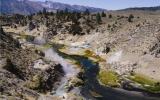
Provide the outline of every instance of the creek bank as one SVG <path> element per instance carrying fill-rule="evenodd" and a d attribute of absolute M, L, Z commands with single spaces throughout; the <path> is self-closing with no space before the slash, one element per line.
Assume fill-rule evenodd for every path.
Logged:
<path fill-rule="evenodd" d="M 100 89 L 95 90 L 94 91 L 97 91 L 94 93 L 96 93 L 101 95 L 102 94 L 100 93 L 105 94 L 101 92 L 101 88 L 102 90 L 105 90 L 106 89 L 106 90 L 111 91 L 107 89 L 110 87 L 108 87 L 108 88 L 101 85 L 100 86 L 96 84 L 99 83 L 96 78 L 97 76 L 99 71 L 98 70 L 96 67 L 92 67 L 95 66 L 99 65 L 98 64 L 98 61 L 97 64 L 93 61 L 90 61 L 93 63 L 88 64 L 90 63 L 84 60 L 83 59 L 87 59 L 86 60 L 90 57 L 87 57 L 85 58 L 85 55 L 84 57 L 80 54 L 76 55 L 75 53 L 70 55 L 69 54 L 65 55 L 67 54 L 61 54 L 66 56 L 65 57 L 68 55 L 69 57 L 70 59 L 70 57 L 76 59 L 77 59 L 78 63 L 79 64 L 84 67 L 85 71 L 85 75 L 86 77 L 86 73 L 91 73 L 90 74 L 92 73 L 92 74 L 92 75 L 87 76 L 87 80 L 89 77 L 89 80 L 93 80 L 91 82 L 93 83 L 87 83 L 88 84 L 86 87 L 86 85 L 82 88 L 85 88 L 84 87 L 88 89 L 90 87 L 91 89 L 91 86 L 88 85 L 95 85 L 95 83 L 97 87 L 100 87 Z M 146 91 L 143 91 L 143 89 L 136 89 L 133 87 L 129 89 L 125 88 L 123 89 L 122 90 L 123 86 L 120 87 L 122 87 L 120 90 L 120 88 L 117 90 L 116 88 L 112 90 L 117 94 L 118 90 L 121 94 L 122 91 L 122 95 L 124 93 L 129 95 L 125 95 L 127 96 L 122 98 L 124 98 L 123 100 L 129 96 L 129 97 L 131 96 L 132 98 L 131 94 L 132 95 L 136 96 L 132 99 L 135 100 L 141 100 L 143 98 L 145 100 L 158 100 L 159 94 L 157 94 L 153 93 L 153 94 Z M 87 92 L 88 91 L 84 89 L 84 90 L 82 89 L 83 93 L 84 92 L 83 94 L 89 98 L 92 98 L 93 99 L 89 91 Z M 104 100 L 102 99 L 106 100 L 103 98 L 108 98 L 112 97 L 110 93 L 109 97 L 107 97 L 103 95 L 105 97 L 101 97 L 101 99 L 99 100 Z M 148 97 L 147 99 L 144 95 L 140 94 L 141 92 L 149 96 Z M 120 80 L 123 81 L 125 83 L 129 82 L 128 81 L 123 79 L 124 80 Z M 61 49 L 59 50 L 63 52 L 65 51 L 66 52 L 65 50 Z M 87 67 L 85 66 L 92 66 L 91 68 L 91 70 L 90 67 L 85 68 Z M 102 89 L 102 86 L 104 88 L 106 88 L 104 89 Z M 87 96 L 86 93 L 89 93 Z M 89 70 L 91 71 L 89 72 L 87 71 Z M 93 75 L 94 72 L 95 73 L 95 74 Z M 95 75 L 96 73 L 97 73 L 97 75 Z M 110 75 L 113 76 L 113 74 Z M 92 91 L 93 89 L 93 88 L 92 86 Z M 119 99 L 114 99 L 117 100 Z M 94 69 L 94 71 L 92 70 Z M 87 84 L 85 83 L 83 83 L 85 84 Z M 108 95 L 107 93 L 106 95 Z M 97 65 L 94 65 L 95 64 Z M 125 89 L 127 90 L 124 90 Z"/>

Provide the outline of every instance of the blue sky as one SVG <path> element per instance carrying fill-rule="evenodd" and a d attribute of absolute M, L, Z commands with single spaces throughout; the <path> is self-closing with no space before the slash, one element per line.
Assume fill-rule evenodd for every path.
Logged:
<path fill-rule="evenodd" d="M 160 0 L 49 0 L 51 1 L 60 2 L 69 4 L 73 4 L 82 5 L 95 7 L 104 8 L 110 10 L 114 10 L 126 8 L 131 7 L 146 7 L 155 6 L 159 6 L 160 4 Z M 44 0 L 31 0 L 34 1 L 46 1 Z"/>

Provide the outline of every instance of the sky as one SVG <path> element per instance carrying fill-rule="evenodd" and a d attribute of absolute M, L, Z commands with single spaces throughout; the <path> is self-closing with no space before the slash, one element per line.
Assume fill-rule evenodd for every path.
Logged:
<path fill-rule="evenodd" d="M 115 10 L 127 8 L 132 7 L 144 7 L 159 6 L 160 4 L 160 0 L 48 0 L 51 1 L 60 2 L 75 5 L 73 4 L 80 5 L 89 6 L 93 7 L 104 8 L 108 10 Z M 44 0 L 31 0 L 34 1 L 46 1 Z"/>

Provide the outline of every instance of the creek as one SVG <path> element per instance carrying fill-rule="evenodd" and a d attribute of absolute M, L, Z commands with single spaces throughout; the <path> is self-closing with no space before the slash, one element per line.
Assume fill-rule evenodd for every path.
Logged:
<path fill-rule="evenodd" d="M 160 98 L 160 96 L 150 96 L 150 94 L 143 92 L 134 91 L 130 91 L 120 88 L 116 88 L 106 87 L 100 84 L 97 79 L 97 75 L 99 71 L 99 66 L 98 62 L 96 63 L 87 57 L 78 55 L 72 55 L 66 54 L 60 51 L 54 47 L 54 54 L 51 50 L 52 48 L 48 49 L 49 51 L 46 51 L 47 56 L 54 60 L 54 61 L 57 60 L 61 65 L 62 63 L 63 69 L 66 73 L 65 79 L 64 77 L 62 80 L 62 84 L 60 85 L 60 89 L 58 87 L 57 91 L 59 92 L 56 94 L 62 94 L 63 88 L 62 88 L 67 81 L 64 81 L 71 76 L 73 76 L 77 74 L 76 70 L 74 69 L 73 65 L 72 65 L 65 61 L 65 59 L 72 59 L 78 62 L 78 63 L 84 70 L 84 75 L 85 79 L 84 84 L 80 89 L 80 95 L 81 95 L 88 100 L 159 100 Z M 97 94 L 101 96 L 93 96 L 91 93 L 91 91 L 95 92 Z M 58 90 L 62 90 L 60 91 Z"/>

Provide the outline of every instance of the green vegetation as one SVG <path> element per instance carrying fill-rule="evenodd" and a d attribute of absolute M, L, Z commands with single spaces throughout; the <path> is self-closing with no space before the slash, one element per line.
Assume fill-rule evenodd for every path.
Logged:
<path fill-rule="evenodd" d="M 85 15 L 89 15 L 90 13 L 90 12 L 87 8 L 84 13 Z"/>
<path fill-rule="evenodd" d="M 113 15 L 109 14 L 108 18 L 112 18 L 112 16 Z"/>
<path fill-rule="evenodd" d="M 77 61 L 74 63 L 74 64 L 78 66 L 81 66 L 81 63 Z"/>
<path fill-rule="evenodd" d="M 36 28 L 36 26 L 31 20 L 29 23 L 28 29 L 29 27 L 30 32 L 31 31 Z"/>
<path fill-rule="evenodd" d="M 33 41 L 35 37 L 30 35 L 25 35 L 23 32 L 20 36 L 20 39 L 24 39 L 29 42 L 32 42 Z"/>
<path fill-rule="evenodd" d="M 37 47 L 37 51 L 38 50 L 42 51 L 47 49 L 52 48 L 53 45 L 49 43 L 47 43 L 42 46 L 41 47 Z"/>
<path fill-rule="evenodd" d="M 131 13 L 128 18 L 128 22 L 133 22 L 133 19 L 134 17 Z"/>
<path fill-rule="evenodd" d="M 117 87 L 119 86 L 119 81 L 118 76 L 115 72 L 102 70 L 99 72 L 97 79 L 98 78 L 100 82 L 106 86 Z"/>
<path fill-rule="evenodd" d="M 44 44 L 43 47 L 47 49 L 47 48 L 51 48 L 52 46 L 52 44 L 46 43 L 48 44 Z"/>
<path fill-rule="evenodd" d="M 40 91 L 40 90 L 42 83 L 42 77 L 40 75 L 36 75 L 34 76 L 33 76 L 32 80 L 25 85 L 27 87 L 31 89 Z"/>
<path fill-rule="evenodd" d="M 137 74 L 131 77 L 131 79 L 132 79 L 136 82 L 141 83 L 139 84 L 143 84 L 146 85 L 144 84 L 152 85 L 154 82 L 151 80 L 145 77 L 146 76 L 138 75 Z"/>
<path fill-rule="evenodd" d="M 0 33 L 4 33 L 4 31 L 1 25 L 0 27 Z"/>
<path fill-rule="evenodd" d="M 69 13 L 68 8 L 65 8 L 64 13 L 67 15 Z"/>
<path fill-rule="evenodd" d="M 46 14 L 47 12 L 46 8 L 43 8 L 43 14 Z"/>
<path fill-rule="evenodd" d="M 96 16 L 96 21 L 99 25 L 102 21 L 100 13 L 97 13 Z"/>
<path fill-rule="evenodd" d="M 104 10 L 101 14 L 102 17 L 106 17 L 106 13 L 105 15 Z"/>
<path fill-rule="evenodd" d="M 25 39 L 29 42 L 35 41 L 34 40 L 35 37 L 30 35 L 26 35 L 26 38 Z"/>
<path fill-rule="evenodd" d="M 107 27 L 108 27 L 109 30 L 111 27 L 111 25 L 109 23 Z"/>
<path fill-rule="evenodd" d="M 110 52 L 110 46 L 109 48 L 106 44 L 105 50 L 104 48 L 103 53 L 107 53 L 106 54 Z"/>
<path fill-rule="evenodd" d="M 159 92 L 160 92 L 160 82 L 158 82 L 145 76 L 137 74 L 132 75 L 134 76 L 129 77 L 130 79 L 137 83 L 141 84 L 145 90 L 156 93 Z"/>
<path fill-rule="evenodd" d="M 95 60 L 99 60 L 96 62 L 101 62 L 106 61 L 98 55 L 94 54 L 95 53 L 89 50 L 86 50 L 85 53 L 86 58 L 87 57 L 91 57 L 97 59 Z"/>
<path fill-rule="evenodd" d="M 75 21 L 70 27 L 69 32 L 73 34 L 74 35 L 78 34 L 79 35 L 83 35 L 82 30 L 82 29 L 79 22 L 77 21 Z"/>
<path fill-rule="evenodd" d="M 23 75 L 24 77 L 22 70 L 26 69 L 25 68 L 24 66 L 18 68 L 18 67 L 13 64 L 11 59 L 9 58 L 7 58 L 6 61 L 6 65 L 2 67 L 5 69 L 14 74 L 19 78 L 24 79 L 24 78 Z"/>

